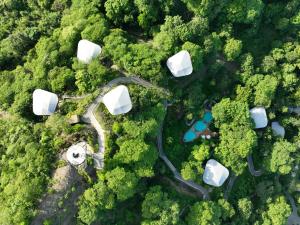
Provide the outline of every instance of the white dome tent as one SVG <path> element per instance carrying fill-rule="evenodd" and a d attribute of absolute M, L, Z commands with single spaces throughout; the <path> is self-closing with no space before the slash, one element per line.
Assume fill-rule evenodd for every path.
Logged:
<path fill-rule="evenodd" d="M 218 187 L 222 186 L 225 181 L 228 177 L 229 176 L 229 172 L 228 169 L 214 159 L 209 159 L 206 164 L 205 169 L 203 176 L 203 181 L 207 184 L 217 187 Z"/>
<path fill-rule="evenodd" d="M 77 57 L 79 61 L 83 63 L 88 64 L 90 63 L 92 59 L 96 58 L 101 52 L 101 47 L 98 45 L 94 43 L 87 40 L 80 40 L 78 44 Z"/>
<path fill-rule="evenodd" d="M 103 102 L 107 108 L 109 112 L 113 115 L 125 114 L 125 113 L 129 112 L 132 108 L 132 104 L 130 96 L 127 87 L 123 85 L 120 85 L 110 91 L 106 94 L 105 94 L 103 98 Z"/>
<path fill-rule="evenodd" d="M 191 59 L 190 55 L 187 50 L 182 50 L 168 59 L 167 62 L 167 66 L 171 72 L 175 77 L 180 77 L 189 75 L 193 72 L 193 68 Z"/>
<path fill-rule="evenodd" d="M 58 97 L 56 94 L 40 89 L 36 89 L 33 93 L 33 113 L 36 115 L 42 116 L 45 115 L 50 115 L 54 113 L 57 105 L 58 103 Z"/>
<path fill-rule="evenodd" d="M 81 142 L 75 145 L 72 145 L 67 151 L 66 155 L 67 159 L 72 165 L 77 166 L 78 166 L 84 163 L 86 158 L 87 149 L 87 145 L 85 142 Z"/>
<path fill-rule="evenodd" d="M 283 138 L 285 135 L 285 128 L 278 123 L 280 122 L 274 121 L 276 122 L 272 122 L 271 126 L 274 134 Z"/>
<path fill-rule="evenodd" d="M 256 130 L 257 129 L 266 127 L 268 123 L 268 119 L 267 117 L 265 108 L 261 107 L 255 107 L 250 110 L 250 115 L 253 120 L 254 120 Z"/>

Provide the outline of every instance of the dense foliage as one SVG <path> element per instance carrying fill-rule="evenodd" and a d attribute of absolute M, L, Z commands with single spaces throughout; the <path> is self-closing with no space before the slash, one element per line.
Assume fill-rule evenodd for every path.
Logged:
<path fill-rule="evenodd" d="M 90 134 L 89 127 L 82 125 L 71 126 L 66 121 L 70 115 L 82 115 L 88 105 L 99 92 L 99 88 L 115 78 L 125 76 L 138 76 L 166 90 L 164 92 L 135 85 L 128 85 L 134 108 L 127 114 L 113 117 L 101 104 L 98 119 L 107 130 L 105 148 L 105 169 L 88 173 L 87 188 L 74 206 L 73 216 L 78 224 L 139 224 L 148 225 L 185 224 L 191 225 L 218 224 L 284 224 L 291 213 L 291 208 L 286 195 L 287 191 L 300 204 L 299 185 L 299 169 L 300 123 L 299 114 L 291 113 L 290 107 L 300 107 L 300 0 L 232 0 L 224 1 L 202 0 L 53 0 L 1 0 L 0 6 L 0 224 L 29 224 L 38 212 L 38 202 L 46 192 L 60 152 L 78 139 L 96 143 L 96 137 Z M 202 177 L 207 159 L 215 159 L 228 168 L 231 175 L 238 176 L 232 190 L 225 201 L 226 183 L 221 187 L 215 189 L 203 183 Z M 189 128 L 187 124 L 203 115 L 205 99 L 212 103 L 213 123 L 209 128 L 219 136 L 208 140 L 197 139 L 194 143 L 182 143 L 182 136 Z M 210 201 L 204 201 L 193 191 L 172 180 L 172 174 L 159 158 L 156 136 L 163 121 L 163 146 L 168 157 L 181 174 L 184 179 L 193 181 L 210 189 Z M 34 116 L 32 112 L 32 93 L 38 87 L 58 94 L 61 100 L 57 112 L 48 118 Z M 174 79 L 166 65 L 167 58 L 181 50 L 187 50 L 191 56 L 194 71 L 190 76 Z M 102 53 L 89 64 L 83 64 L 76 59 L 77 44 L 82 39 L 87 39 L 102 46 Z M 248 109 L 261 105 L 266 109 L 269 123 L 266 128 L 256 130 Z M 253 155 L 254 167 L 263 171 L 263 176 L 255 177 L 248 172 L 247 159 L 248 155 Z M 269 125 L 276 120 L 285 128 L 285 138 L 275 135 Z M 81 95 L 84 99 L 63 101 L 62 95 Z M 166 98 L 173 104 L 166 111 L 163 103 Z"/>

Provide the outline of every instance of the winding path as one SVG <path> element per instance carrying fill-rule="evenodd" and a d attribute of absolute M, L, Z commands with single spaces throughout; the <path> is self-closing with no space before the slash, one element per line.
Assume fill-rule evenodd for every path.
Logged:
<path fill-rule="evenodd" d="M 236 181 L 237 177 L 233 172 L 231 172 L 231 176 L 229 182 L 228 182 L 226 190 L 224 194 L 224 199 L 226 199 L 226 201 L 229 197 L 229 195 L 231 191 L 235 181 Z"/>
<path fill-rule="evenodd" d="M 159 153 L 159 157 L 162 159 L 172 172 L 174 176 L 174 178 L 188 186 L 198 191 L 200 191 L 203 196 L 203 199 L 207 199 L 206 200 L 210 199 L 209 193 L 208 190 L 192 181 L 190 181 L 183 179 L 183 178 L 174 166 L 167 157 L 163 149 L 163 143 L 162 139 L 163 127 L 164 121 L 162 121 L 157 138 L 157 145 Z M 168 105 L 167 101 L 164 101 L 164 103 L 165 111 L 167 112 Z"/>
<path fill-rule="evenodd" d="M 298 209 L 292 196 L 287 192 L 285 192 L 286 195 L 292 207 L 292 214 L 288 217 L 288 221 L 287 224 L 290 225 L 297 225 L 295 224 L 299 225 L 300 223 L 300 217 L 298 215 Z"/>
<path fill-rule="evenodd" d="M 132 76 L 128 77 L 120 77 L 113 80 L 101 88 L 101 94 L 91 103 L 82 117 L 82 121 L 93 126 L 97 132 L 98 136 L 98 140 L 99 148 L 97 152 L 92 154 L 94 161 L 96 169 L 102 169 L 104 166 L 104 153 L 105 149 L 104 145 L 105 141 L 105 132 L 97 120 L 94 114 L 99 105 L 102 101 L 103 97 L 110 89 L 119 84 L 134 83 L 143 86 L 147 88 L 154 88 L 165 93 L 169 93 L 164 89 L 156 86 L 147 81 L 140 78 L 136 76 Z M 122 71 L 118 71 L 122 74 L 124 74 L 124 72 Z"/>
<path fill-rule="evenodd" d="M 252 176 L 256 176 L 257 177 L 262 175 L 263 174 L 262 170 L 255 170 L 253 162 L 253 158 L 251 154 L 247 156 L 247 159 L 249 171 L 250 172 Z"/>
<path fill-rule="evenodd" d="M 120 77 L 113 80 L 101 88 L 101 94 L 91 103 L 86 111 L 82 117 L 82 121 L 86 123 L 90 124 L 94 127 L 98 134 L 98 138 L 99 148 L 98 152 L 94 153 L 92 156 L 94 160 L 96 169 L 102 169 L 104 166 L 104 153 L 105 149 L 104 146 L 105 136 L 104 134 L 105 132 L 97 120 L 94 114 L 99 105 L 102 101 L 104 94 L 116 85 L 120 84 L 129 83 L 134 83 L 143 86 L 147 88 L 154 88 L 158 90 L 167 95 L 169 95 L 168 91 L 162 88 L 156 86 L 147 81 L 140 78 L 136 76 L 131 76 L 129 77 Z M 200 191 L 203 196 L 203 199 L 209 199 L 209 192 L 203 187 L 197 184 L 192 181 L 188 181 L 183 179 L 180 174 L 170 161 L 165 154 L 163 150 L 162 143 L 162 137 L 163 123 L 162 121 L 157 139 L 157 145 L 159 152 L 160 157 L 166 164 L 170 169 L 174 175 L 174 178 L 188 186 L 198 191 Z M 168 105 L 167 101 L 164 101 L 164 105 L 166 110 L 167 110 Z M 123 71 L 117 70 L 124 75 L 128 75 Z M 70 96 L 64 96 L 67 98 Z"/>

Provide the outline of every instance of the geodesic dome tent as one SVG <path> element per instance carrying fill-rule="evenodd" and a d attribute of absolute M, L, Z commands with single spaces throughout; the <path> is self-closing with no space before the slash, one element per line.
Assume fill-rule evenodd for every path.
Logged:
<path fill-rule="evenodd" d="M 253 119 L 255 124 L 255 128 L 262 128 L 266 127 L 268 123 L 268 119 L 267 117 L 265 108 L 261 107 L 255 107 L 250 110 L 250 115 L 252 119 Z"/>
<path fill-rule="evenodd" d="M 203 176 L 203 181 L 207 184 L 217 187 L 218 187 L 222 186 L 225 181 L 228 177 L 229 176 L 229 172 L 228 169 L 214 159 L 209 159 L 206 164 L 205 169 Z"/>
<path fill-rule="evenodd" d="M 167 66 L 171 72 L 175 77 L 180 77 L 189 75 L 193 72 L 193 68 L 191 59 L 190 55 L 187 50 L 182 50 L 168 59 L 167 62 Z"/>
<path fill-rule="evenodd" d="M 271 126 L 274 134 L 278 136 L 283 137 L 285 136 L 285 128 L 278 123 L 280 122 L 275 122 L 277 121 L 273 122 L 272 122 Z"/>
<path fill-rule="evenodd" d="M 110 91 L 106 94 L 105 94 L 103 98 L 103 102 L 107 108 L 109 112 L 113 115 L 125 114 L 125 113 L 129 112 L 132 108 L 132 104 L 128 89 L 127 87 L 123 85 L 120 85 Z"/>
<path fill-rule="evenodd" d="M 36 115 L 50 115 L 54 113 L 57 105 L 58 103 L 58 97 L 56 94 L 40 89 L 36 89 L 33 93 L 33 113 Z"/>
<path fill-rule="evenodd" d="M 76 166 L 80 165 L 84 162 L 86 158 L 87 146 L 85 142 L 80 142 L 79 144 L 73 145 L 68 149 L 66 154 L 67 158 L 67 159 L 72 165 Z"/>
<path fill-rule="evenodd" d="M 98 45 L 94 43 L 87 40 L 80 40 L 78 44 L 77 57 L 79 61 L 86 64 L 90 63 L 92 59 L 96 58 L 101 52 L 101 47 Z"/>

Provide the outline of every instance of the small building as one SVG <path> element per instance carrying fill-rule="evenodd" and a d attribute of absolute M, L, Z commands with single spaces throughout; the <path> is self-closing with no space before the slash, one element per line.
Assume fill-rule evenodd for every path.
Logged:
<path fill-rule="evenodd" d="M 272 122 L 271 126 L 274 134 L 277 136 L 281 136 L 280 137 L 284 138 L 285 134 L 285 128 L 278 123 L 280 122 L 274 121 L 276 122 Z"/>
<path fill-rule="evenodd" d="M 255 124 L 255 128 L 257 129 L 266 127 L 268 124 L 268 119 L 267 117 L 265 108 L 261 107 L 255 107 L 250 110 L 250 115 L 253 120 Z"/>
<path fill-rule="evenodd" d="M 103 102 L 108 110 L 112 115 L 115 115 L 124 114 L 128 112 L 132 109 L 132 104 L 128 89 L 127 87 L 123 85 L 120 85 L 110 91 L 106 94 L 105 94 L 103 98 Z"/>
<path fill-rule="evenodd" d="M 168 59 L 167 62 L 167 66 L 171 72 L 175 77 L 180 77 L 189 75 L 193 72 L 193 68 L 191 59 L 190 55 L 187 50 L 182 50 Z"/>
<path fill-rule="evenodd" d="M 84 142 L 80 142 L 80 143 L 73 145 L 68 149 L 66 155 L 68 162 L 74 166 L 78 166 L 83 164 L 84 163 L 86 159 L 87 149 L 87 144 Z"/>
<path fill-rule="evenodd" d="M 58 103 L 58 97 L 56 94 L 40 89 L 36 89 L 33 93 L 33 113 L 36 115 L 42 116 L 46 115 L 50 115 L 54 113 Z"/>
<path fill-rule="evenodd" d="M 101 47 L 98 45 L 94 43 L 87 40 L 80 40 L 78 44 L 77 57 L 79 61 L 83 63 L 88 64 L 90 63 L 92 59 L 96 58 L 101 52 Z"/>
<path fill-rule="evenodd" d="M 215 160 L 213 159 L 209 159 L 206 164 L 205 169 L 203 176 L 203 181 L 207 184 L 217 187 L 218 187 L 222 186 L 226 179 L 228 178 L 229 174 L 229 170 L 221 164 Z"/>

